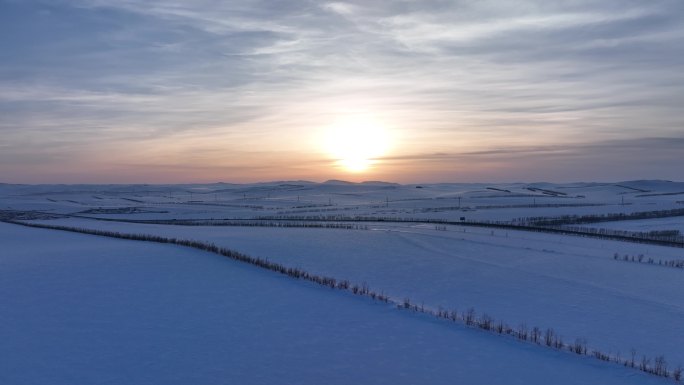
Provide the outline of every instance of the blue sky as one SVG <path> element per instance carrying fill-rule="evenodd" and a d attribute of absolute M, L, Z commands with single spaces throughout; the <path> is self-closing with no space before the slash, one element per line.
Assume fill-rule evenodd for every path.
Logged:
<path fill-rule="evenodd" d="M 684 155 L 684 11 L 683 1 L 429 1 L 327 2 L 305 1 L 208 1 L 0 0 L 0 182 L 57 183 L 248 181 L 296 179 L 389 180 L 403 182 L 456 181 L 543 181 L 614 180 L 658 178 L 682 180 Z M 370 139 L 360 130 L 351 129 L 347 142 L 384 149 L 369 152 L 372 161 L 361 171 L 341 168 L 344 151 L 331 151 L 321 144 L 328 128 L 347 121 L 381 125 L 384 139 Z"/>

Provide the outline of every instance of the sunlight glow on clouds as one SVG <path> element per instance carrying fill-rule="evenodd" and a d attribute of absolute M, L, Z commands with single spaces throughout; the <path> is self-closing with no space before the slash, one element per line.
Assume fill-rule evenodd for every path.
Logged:
<path fill-rule="evenodd" d="M 549 2 L 540 0 L 338 2 L 126 0 L 0 0 L 0 182 L 107 182 L 242 181 L 296 179 L 381 179 L 397 181 L 479 181 L 658 178 L 681 179 L 682 152 L 674 145 L 684 139 L 684 50 L 684 3 L 678 0 L 639 1 L 627 0 Z M 371 115 L 390 138 L 354 142 L 356 128 L 344 128 L 337 150 L 323 150 L 318 135 L 336 123 Z M 344 158 L 351 166 L 339 167 Z"/>

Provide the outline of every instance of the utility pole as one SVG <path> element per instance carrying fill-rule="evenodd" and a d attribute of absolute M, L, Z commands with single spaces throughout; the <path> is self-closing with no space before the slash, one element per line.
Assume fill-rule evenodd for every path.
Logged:
<path fill-rule="evenodd" d="M 458 200 L 459 204 L 458 202 L 458 207 L 460 210 L 461 206 L 461 198 L 459 195 Z"/>
<path fill-rule="evenodd" d="M 387 196 L 386 199 L 386 207 L 389 207 L 389 200 Z"/>

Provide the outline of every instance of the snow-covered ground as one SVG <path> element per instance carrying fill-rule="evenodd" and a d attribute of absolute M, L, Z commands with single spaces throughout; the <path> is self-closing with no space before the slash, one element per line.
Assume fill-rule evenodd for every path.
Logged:
<path fill-rule="evenodd" d="M 173 246 L 117 240 L 0 223 L 0 295 L 4 298 L 0 315 L 0 384 L 348 384 L 352 383 L 431 384 L 633 384 L 656 384 L 667 382 L 623 367 L 564 352 L 552 351 L 450 324 L 288 278 L 207 253 Z"/>
<path fill-rule="evenodd" d="M 398 300 L 408 297 L 415 303 L 464 311 L 470 307 L 516 327 L 523 322 L 529 327 L 553 328 L 568 342 L 585 337 L 592 348 L 626 357 L 632 349 L 651 358 L 664 354 L 671 368 L 684 363 L 684 270 L 613 260 L 614 253 L 658 259 L 684 259 L 684 249 L 562 235 L 455 226 L 438 229 L 433 225 L 402 223 L 363 223 L 369 230 L 159 225 L 89 219 L 204 219 L 306 216 L 368 216 L 509 221 L 518 218 L 684 209 L 684 182 L 638 181 L 617 183 L 531 184 L 458 184 L 400 185 L 376 182 L 357 184 L 334 181 L 319 184 L 298 181 L 245 185 L 60 185 L 50 186 L 0 185 L 0 210 L 18 210 L 79 216 L 36 220 L 43 223 L 203 240 L 312 272 L 368 284 Z M 224 376 L 234 383 L 307 383 L 282 373 L 284 366 L 319 380 L 309 383 L 441 383 L 467 372 L 464 383 L 591 383 L 645 383 L 656 380 L 587 358 L 583 359 L 468 329 L 453 329 L 427 317 L 396 315 L 397 310 L 259 271 L 214 256 L 170 246 L 151 245 L 0 224 L 3 298 L 12 298 L 9 312 L 0 312 L 3 330 L 23 330 L 12 343 L 29 355 L 33 342 L 27 339 L 31 329 L 50 331 L 49 320 L 61 319 L 63 323 L 55 332 L 78 342 L 74 349 L 58 358 L 49 337 L 42 346 L 47 356 L 76 376 L 80 367 L 92 374 L 110 368 L 141 340 L 143 353 L 161 355 L 158 361 L 143 359 L 153 377 L 163 378 L 173 366 L 190 372 L 196 367 L 208 377 L 187 381 Z M 682 229 L 681 217 L 599 223 L 586 226 L 643 231 Z M 553 376 L 536 368 L 536 359 L 551 360 L 551 370 L 563 360 L 584 376 L 603 369 L 607 379 Z M 82 353 L 113 336 L 132 339 L 92 357 L 92 365 L 79 365 Z M 272 338 L 262 365 L 276 369 L 260 374 L 255 346 Z M 475 350 L 491 356 L 475 358 L 439 346 L 478 346 Z M 25 355 L 0 372 L 26 375 Z M 265 336 L 255 339 L 218 332 L 221 321 L 229 329 Z M 206 326 L 201 334 L 183 320 L 184 313 L 192 314 L 191 323 Z M 281 313 L 291 314 L 282 325 L 261 320 L 283 317 Z M 284 329 L 292 332 L 296 342 L 276 336 Z M 30 321 L 24 326 L 11 315 L 24 313 Z M 340 334 L 341 323 L 352 323 L 351 334 Z M 117 319 L 133 331 L 129 335 L 117 329 Z M 359 359 L 352 358 L 355 343 L 364 349 Z M 103 378 L 100 383 L 121 383 L 123 377 Z M 44 383 L 28 377 L 7 383 Z M 317 330 L 312 341 L 300 341 L 312 329 Z M 140 313 L 141 331 L 131 313 Z M 450 338 L 478 338 L 476 342 L 457 341 Z M 55 280 L 36 279 L 56 272 Z M 57 371 L 54 365 L 34 376 Z M 540 358 L 519 358 L 520 351 Z M 492 367 L 476 361 L 501 362 Z M 126 310 L 130 300 L 138 311 Z M 177 346 L 190 343 L 187 353 Z M 297 316 L 305 327 L 297 331 Z M 337 309 L 347 315 L 334 318 Z M 226 315 L 232 310 L 243 318 Z M 92 342 L 85 335 L 97 335 Z M 155 321 L 162 327 L 153 331 Z"/>
<path fill-rule="evenodd" d="M 137 212 L 133 214 L 84 214 L 94 216 L 139 219 L 194 219 L 250 217 L 268 215 L 369 215 L 449 219 L 456 220 L 463 216 L 470 220 L 510 220 L 521 217 L 623 213 L 684 208 L 684 183 L 663 181 L 637 181 L 607 184 L 591 183 L 579 183 L 556 185 L 543 183 L 527 184 L 458 184 L 400 185 L 376 182 L 355 184 L 334 181 L 318 184 L 297 181 L 242 185 L 221 184 L 201 185 L 55 185 L 36 186 L 0 184 L 0 209 L 39 210 L 62 213 L 76 213 L 99 208 L 141 208 L 149 212 Z"/>
<path fill-rule="evenodd" d="M 683 249 L 579 237 L 452 226 L 445 231 L 435 230 L 434 226 L 370 224 L 369 230 L 153 225 L 97 221 L 85 219 L 59 219 L 40 222 L 49 224 L 201 240 L 318 273 L 369 285 L 400 300 L 405 297 L 428 306 L 464 311 L 471 307 L 515 326 L 524 322 L 530 327 L 553 328 L 568 341 L 585 337 L 592 347 L 624 356 L 633 349 L 650 357 L 662 354 L 673 364 L 684 363 L 684 351 L 681 337 L 684 333 L 684 270 L 613 260 L 614 253 L 671 259 L 684 255 Z M 653 325 L 667 325 L 654 334 Z"/>

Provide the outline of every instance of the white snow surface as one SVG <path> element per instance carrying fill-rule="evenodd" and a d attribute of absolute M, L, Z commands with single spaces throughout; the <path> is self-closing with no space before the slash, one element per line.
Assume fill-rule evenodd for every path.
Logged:
<path fill-rule="evenodd" d="M 626 357 L 634 348 L 639 356 L 655 357 L 662 354 L 673 365 L 684 363 L 684 295 L 684 271 L 680 269 L 613 260 L 614 253 L 670 259 L 684 256 L 684 250 L 676 248 L 548 234 L 452 226 L 446 231 L 436 231 L 433 226 L 370 224 L 368 230 L 348 230 L 292 228 L 177 226 L 107 222 L 84 219 L 61 219 L 41 222 L 50 224 L 201 240 L 316 273 L 366 284 L 399 300 L 410 298 L 412 302 L 432 307 L 464 311 L 473 306 L 478 313 L 486 313 L 515 327 L 524 322 L 529 327 L 553 328 L 569 342 L 579 338 L 587 339 L 591 347 Z"/>
<path fill-rule="evenodd" d="M 668 382 L 613 364 L 606 364 L 587 357 L 545 349 L 425 317 L 351 295 L 298 281 L 212 254 L 175 246 L 127 241 L 0 223 L 0 295 L 3 299 L 0 315 L 0 383 L 9 385 L 60 384 L 451 384 L 659 384 Z"/>
<path fill-rule="evenodd" d="M 239 383 L 347 383 L 598 384 L 663 383 L 659 379 L 594 360 L 529 345 L 409 313 L 263 271 L 213 255 L 172 246 L 131 242 L 46 230 L 29 229 L 0 223 L 0 336 L 0 384 Z M 664 181 L 553 184 L 545 183 L 401 185 L 377 182 L 361 183 L 296 181 L 241 185 L 220 183 L 203 185 L 0 185 L 0 209 L 82 216 L 38 221 L 50 224 L 159 235 L 206 241 L 316 273 L 367 284 L 399 301 L 406 297 L 426 307 L 465 310 L 471 307 L 511 326 L 552 328 L 569 342 L 586 337 L 591 348 L 627 357 L 632 349 L 651 358 L 664 354 L 671 369 L 684 362 L 684 270 L 613 260 L 613 255 L 640 255 L 657 260 L 684 259 L 684 249 L 570 236 L 455 226 L 439 232 L 434 225 L 367 223 L 369 230 L 161 225 L 98 221 L 93 219 L 203 219 L 306 216 L 363 216 L 510 221 L 516 218 L 639 212 L 684 208 L 684 183 Z M 684 229 L 681 217 L 643 220 L 596 223 L 581 226 L 640 231 Z"/>
<path fill-rule="evenodd" d="M 238 185 L 221 183 L 205 185 L 18 185 L 0 184 L 0 209 L 39 210 L 61 213 L 75 213 L 95 208 L 143 207 L 150 211 L 165 211 L 165 213 L 109 214 L 87 214 L 95 216 L 142 219 L 193 219 L 249 217 L 264 215 L 365 215 L 457 219 L 463 216 L 470 220 L 510 220 L 522 217 L 539 216 L 577 215 L 662 210 L 684 207 L 684 182 L 656 181 L 631 181 L 616 183 L 579 183 L 559 184 L 537 183 L 484 184 L 450 183 L 418 185 L 403 185 L 375 182 L 357 184 L 333 182 L 319 184 L 302 181 Z"/>

